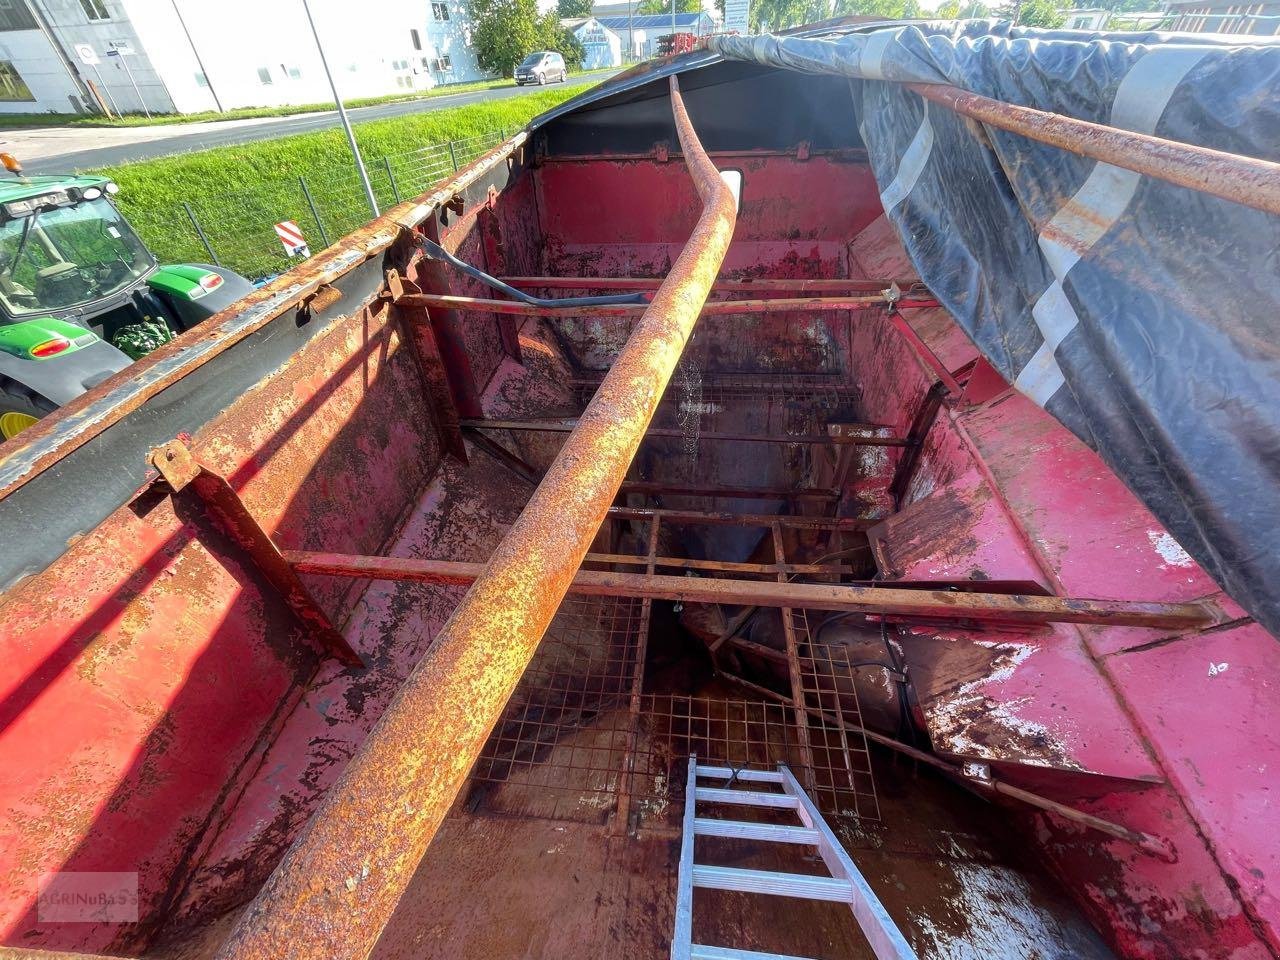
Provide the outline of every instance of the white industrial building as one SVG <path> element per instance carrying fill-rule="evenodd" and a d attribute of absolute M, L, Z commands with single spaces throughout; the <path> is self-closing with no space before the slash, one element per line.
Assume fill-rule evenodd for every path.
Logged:
<path fill-rule="evenodd" d="M 621 14 L 613 15 L 602 15 L 599 8 L 593 8 L 593 18 L 601 27 L 618 35 L 622 42 L 622 49 L 628 52 L 628 59 L 639 59 L 658 55 L 659 38 L 674 33 L 690 34 L 701 37 L 716 31 L 716 24 L 713 18 L 706 12 L 652 15 Z"/>
<path fill-rule="evenodd" d="M 581 43 L 584 50 L 583 69 L 590 70 L 620 66 L 623 62 L 623 41 L 616 32 L 605 27 L 594 17 L 564 19 L 560 20 L 561 26 L 569 30 Z"/>
<path fill-rule="evenodd" d="M 242 107 L 322 103 L 332 99 L 301 0 L 29 0 L 0 0 L 0 112 L 87 112 L 95 110 L 95 90 L 114 112 L 188 113 Z M 409 92 L 439 85 L 483 79 L 470 41 L 471 21 L 468 0 L 311 0 L 310 6 L 343 99 Z"/>

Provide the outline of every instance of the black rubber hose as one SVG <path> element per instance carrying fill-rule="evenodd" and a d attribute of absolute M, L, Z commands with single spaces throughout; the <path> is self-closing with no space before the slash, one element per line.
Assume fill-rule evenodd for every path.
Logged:
<path fill-rule="evenodd" d="M 523 303 L 543 307 L 561 307 L 607 305 L 648 304 L 647 296 L 642 293 L 548 299 L 535 297 L 511 286 L 451 254 L 441 246 L 421 237 L 418 241 L 430 258 L 444 261 L 477 280 Z M 602 280 L 602 285 L 607 285 L 607 280 Z"/>

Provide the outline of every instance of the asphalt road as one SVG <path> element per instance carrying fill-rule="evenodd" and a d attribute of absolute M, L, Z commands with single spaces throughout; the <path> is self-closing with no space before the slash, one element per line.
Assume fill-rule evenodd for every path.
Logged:
<path fill-rule="evenodd" d="M 339 126 L 336 110 L 287 117 L 156 126 L 94 128 L 88 127 L 0 130 L 0 144 L 23 160 L 25 172 L 34 174 L 74 172 L 174 154 L 301 134 Z M 543 88 L 533 86 L 517 87 L 513 84 L 507 87 L 438 96 L 419 100 L 357 108 L 347 111 L 352 122 L 363 122 L 524 95 Z M 613 76 L 616 72 L 593 74 L 585 79 L 598 82 Z"/>

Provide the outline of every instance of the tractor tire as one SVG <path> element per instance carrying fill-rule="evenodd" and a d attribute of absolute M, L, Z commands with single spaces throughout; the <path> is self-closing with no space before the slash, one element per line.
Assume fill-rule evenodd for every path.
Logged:
<path fill-rule="evenodd" d="M 11 381 L 0 381 L 0 442 L 10 439 L 54 410 L 55 406 L 37 394 L 18 384 Z"/>

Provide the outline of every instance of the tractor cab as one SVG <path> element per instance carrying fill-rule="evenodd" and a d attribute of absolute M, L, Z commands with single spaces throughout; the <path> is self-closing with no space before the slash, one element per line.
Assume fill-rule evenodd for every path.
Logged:
<path fill-rule="evenodd" d="M 108 179 L 92 176 L 17 177 L 0 182 L 0 440 L 6 439 L 186 329 L 227 306 L 253 288 L 247 279 L 212 265 L 160 265 L 110 198 L 120 189 Z M 3 165 L 20 174 L 17 163 L 7 156 Z"/>

